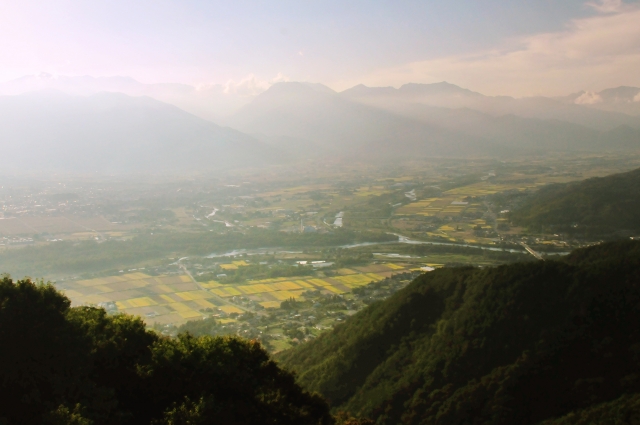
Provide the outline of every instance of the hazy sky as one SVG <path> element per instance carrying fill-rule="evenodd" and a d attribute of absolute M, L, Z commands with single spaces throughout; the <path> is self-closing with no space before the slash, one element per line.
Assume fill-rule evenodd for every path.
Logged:
<path fill-rule="evenodd" d="M 434 82 L 444 80 L 489 94 L 564 94 L 582 89 L 595 90 L 618 85 L 640 85 L 640 3 L 629 0 L 480 0 L 358 1 L 338 0 L 251 1 L 159 0 L 41 0 L 0 0 L 0 80 L 4 81 L 24 75 L 45 72 L 59 75 L 130 76 L 143 82 L 179 82 L 191 84 L 234 83 L 264 87 L 271 81 L 284 79 L 320 82 L 339 90 L 357 84 L 398 86 L 407 82 Z"/>

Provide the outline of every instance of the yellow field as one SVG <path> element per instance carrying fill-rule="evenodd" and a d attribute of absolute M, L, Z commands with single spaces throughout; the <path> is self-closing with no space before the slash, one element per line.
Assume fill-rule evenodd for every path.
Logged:
<path fill-rule="evenodd" d="M 449 197 L 432 198 L 416 201 L 401 207 L 396 212 L 397 215 L 411 215 L 434 216 L 456 216 L 466 209 L 478 207 L 480 204 L 473 204 L 462 201 L 462 197 L 454 196 Z"/>
<path fill-rule="evenodd" d="M 177 292 L 174 294 L 187 301 L 202 299 L 207 298 L 212 298 L 210 293 L 205 291 L 191 291 L 187 292 Z"/>
<path fill-rule="evenodd" d="M 338 270 L 339 275 L 325 278 L 307 278 L 303 277 L 273 278 L 251 281 L 246 284 L 236 285 L 222 284 L 216 281 L 194 283 L 188 275 L 158 276 L 151 276 L 139 271 L 107 277 L 65 282 L 62 289 L 72 300 L 74 304 L 95 304 L 113 301 L 120 312 L 144 316 L 149 322 L 160 321 L 164 323 L 179 323 L 206 315 L 201 310 L 206 309 L 242 313 L 240 309 L 223 301 L 234 296 L 248 297 L 267 308 L 279 307 L 281 302 L 292 298 L 300 299 L 307 290 L 319 290 L 327 293 L 342 294 L 353 289 L 385 278 L 379 272 L 387 276 L 392 272 L 404 270 L 405 266 L 400 264 L 386 263 L 351 269 L 347 268 Z M 247 263 L 242 261 L 235 261 L 229 264 L 239 268 Z"/>
<path fill-rule="evenodd" d="M 208 301 L 204 299 L 196 299 L 198 300 L 194 300 L 196 304 L 202 307 L 203 308 L 215 308 L 216 306 Z"/>
<path fill-rule="evenodd" d="M 485 196 L 508 190 L 521 190 L 534 189 L 548 183 L 546 182 L 524 183 L 510 184 L 492 184 L 485 182 L 481 182 L 456 188 L 443 192 L 443 197 L 422 199 L 400 207 L 396 212 L 397 215 L 447 216 L 456 216 L 465 210 L 469 212 L 479 210 L 480 205 L 465 201 L 469 197 Z"/>
<path fill-rule="evenodd" d="M 250 264 L 243 260 L 238 260 L 240 261 L 233 261 L 230 263 L 225 264 L 221 264 L 220 267 L 224 270 L 236 270 L 239 268 L 237 267 L 247 266 Z"/>
<path fill-rule="evenodd" d="M 197 310 L 208 308 L 215 308 L 215 294 L 209 291 L 207 287 L 222 286 L 216 282 L 205 283 L 205 290 L 199 288 L 188 275 L 170 276 L 152 276 L 139 272 L 125 273 L 114 276 L 74 281 L 69 281 L 59 284 L 60 288 L 66 295 L 70 297 L 74 305 L 88 304 L 92 305 L 113 301 L 120 312 L 144 316 L 151 322 L 159 320 L 165 323 L 178 323 L 191 318 L 202 317 L 202 313 Z"/>
<path fill-rule="evenodd" d="M 263 302 L 258 303 L 263 306 L 265 308 L 279 308 L 281 303 L 280 301 L 267 301 Z"/>
<path fill-rule="evenodd" d="M 209 290 L 213 293 L 221 297 L 226 297 L 239 296 L 244 294 L 234 287 L 229 286 L 225 286 L 225 287 L 220 288 L 216 288 Z"/>
<path fill-rule="evenodd" d="M 182 303 L 178 302 L 175 302 L 170 304 L 169 303 L 169 307 L 178 312 L 187 312 L 192 310 L 189 307 Z"/>
<path fill-rule="evenodd" d="M 208 289 L 214 288 L 222 286 L 223 285 L 215 281 L 210 281 L 206 283 L 200 283 L 200 287 L 201 286 Z"/>
<path fill-rule="evenodd" d="M 489 195 L 508 190 L 518 189 L 519 190 L 533 189 L 546 184 L 542 182 L 531 183 L 521 184 L 523 183 L 515 184 L 503 184 L 495 185 L 484 182 L 477 183 L 457 188 L 444 192 L 447 195 L 454 195 L 459 197 L 476 196 L 482 196 Z"/>
<path fill-rule="evenodd" d="M 308 279 L 307 282 L 319 287 L 323 287 L 329 285 L 329 283 L 321 279 Z"/>
<path fill-rule="evenodd" d="M 235 306 L 225 305 L 226 306 L 221 306 L 220 309 L 221 310 L 228 314 L 234 313 L 241 314 L 244 312 Z"/>
<path fill-rule="evenodd" d="M 272 286 L 280 290 L 292 290 L 301 289 L 301 286 L 293 282 L 289 281 L 283 281 L 285 282 L 281 282 L 272 284 Z"/>
<path fill-rule="evenodd" d="M 339 289 L 331 285 L 328 285 L 324 287 L 324 288 L 334 293 L 338 294 L 342 294 L 346 292 L 346 291 Z"/>
<path fill-rule="evenodd" d="M 157 305 L 157 302 L 153 301 L 151 298 L 147 297 L 140 297 L 142 298 L 137 298 L 128 300 L 128 302 L 131 306 L 136 307 L 145 307 L 155 305 Z"/>
<path fill-rule="evenodd" d="M 269 294 L 279 300 L 283 301 L 292 298 L 297 298 L 300 296 L 299 295 L 293 292 L 289 291 L 274 291 L 276 292 L 272 292 Z"/>
<path fill-rule="evenodd" d="M 295 283 L 304 288 L 313 288 L 313 285 L 312 285 L 308 283 L 303 280 L 296 280 Z"/>
<path fill-rule="evenodd" d="M 72 290 L 63 290 L 64 294 L 71 299 L 78 298 L 84 296 L 80 292 Z"/>

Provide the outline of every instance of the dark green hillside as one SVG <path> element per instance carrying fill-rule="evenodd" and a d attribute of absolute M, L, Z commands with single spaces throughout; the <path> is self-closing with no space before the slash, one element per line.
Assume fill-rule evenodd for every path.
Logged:
<path fill-rule="evenodd" d="M 423 275 L 388 300 L 373 305 L 316 340 L 279 355 L 282 365 L 297 372 L 302 386 L 325 396 L 334 408 L 373 418 L 381 424 L 535 424 L 545 420 L 557 419 L 553 424 L 577 424 L 576 416 L 563 417 L 574 411 L 584 415 L 602 415 L 603 409 L 613 409 L 626 415 L 638 406 L 638 398 L 617 400 L 625 394 L 640 394 L 640 242 L 628 241 L 606 244 L 576 251 L 563 261 L 520 263 L 485 269 L 464 268 L 440 269 Z"/>
<path fill-rule="evenodd" d="M 257 343 L 234 338 L 193 337 L 185 334 L 176 339 L 161 337 L 147 330 L 140 319 L 122 315 L 108 317 L 104 310 L 86 307 L 69 308 L 70 301 L 50 285 L 36 285 L 29 281 L 13 282 L 6 277 L 0 281 L 0 410 L 0 425 L 94 425 L 263 424 L 319 425 L 333 423 L 326 404 L 321 398 L 303 391 L 294 381 L 294 377 L 277 366 Z"/>
<path fill-rule="evenodd" d="M 512 213 L 511 220 L 516 224 L 538 229 L 542 226 L 550 226 L 558 231 L 566 231 L 578 233 L 596 234 L 620 231 L 636 232 L 640 231 L 640 168 L 630 172 L 612 175 L 601 178 L 594 178 L 579 182 L 563 185 L 551 185 L 542 189 L 522 206 Z"/>

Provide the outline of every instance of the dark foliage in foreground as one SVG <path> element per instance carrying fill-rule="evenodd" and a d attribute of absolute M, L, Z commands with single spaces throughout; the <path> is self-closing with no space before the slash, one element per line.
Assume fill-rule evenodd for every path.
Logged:
<path fill-rule="evenodd" d="M 294 381 L 294 377 L 277 366 L 258 343 L 234 338 L 194 337 L 184 334 L 177 339 L 163 338 L 147 330 L 140 319 L 122 315 L 109 317 L 102 309 L 84 307 L 70 308 L 70 302 L 51 285 L 35 284 L 28 280 L 14 282 L 6 276 L 0 284 L 0 424 L 168 424 L 328 424 L 333 422 L 326 404 L 321 398 L 303 391 Z"/>
<path fill-rule="evenodd" d="M 299 381 L 306 389 L 323 394 L 334 408 L 373 418 L 380 424 L 535 424 L 544 421 L 551 425 L 570 425 L 597 423 L 624 424 L 639 419 L 640 395 L 640 242 L 624 241 L 578 250 L 562 261 L 520 263 L 485 269 L 463 268 L 444 268 L 423 275 L 388 300 L 370 306 L 330 332 L 309 343 L 278 355 L 280 362 L 299 373 Z"/>
<path fill-rule="evenodd" d="M 542 189 L 515 211 L 511 214 L 511 220 L 516 224 L 538 229 L 542 226 L 551 227 L 553 231 L 558 231 L 592 236 L 621 231 L 626 232 L 640 232 L 640 168 L 630 172 L 611 175 L 601 178 L 592 178 L 577 183 L 551 185 Z"/>

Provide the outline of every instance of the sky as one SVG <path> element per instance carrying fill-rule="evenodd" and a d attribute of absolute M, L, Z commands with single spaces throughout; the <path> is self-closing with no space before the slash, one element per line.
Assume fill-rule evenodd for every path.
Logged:
<path fill-rule="evenodd" d="M 176 82 L 193 85 L 222 84 L 260 92 L 274 82 L 286 80 L 320 82 L 340 91 L 360 83 L 372 86 L 398 86 L 410 82 L 426 83 L 446 81 L 487 94 L 523 96 L 538 95 L 563 95 L 582 90 L 596 90 L 623 85 L 640 86 L 640 4 L 638 0 L 415 0 L 322 1 L 310 0 L 254 1 L 178 0 L 45 0 L 0 0 L 0 81 L 46 72 L 55 75 L 129 76 L 145 83 Z"/>

